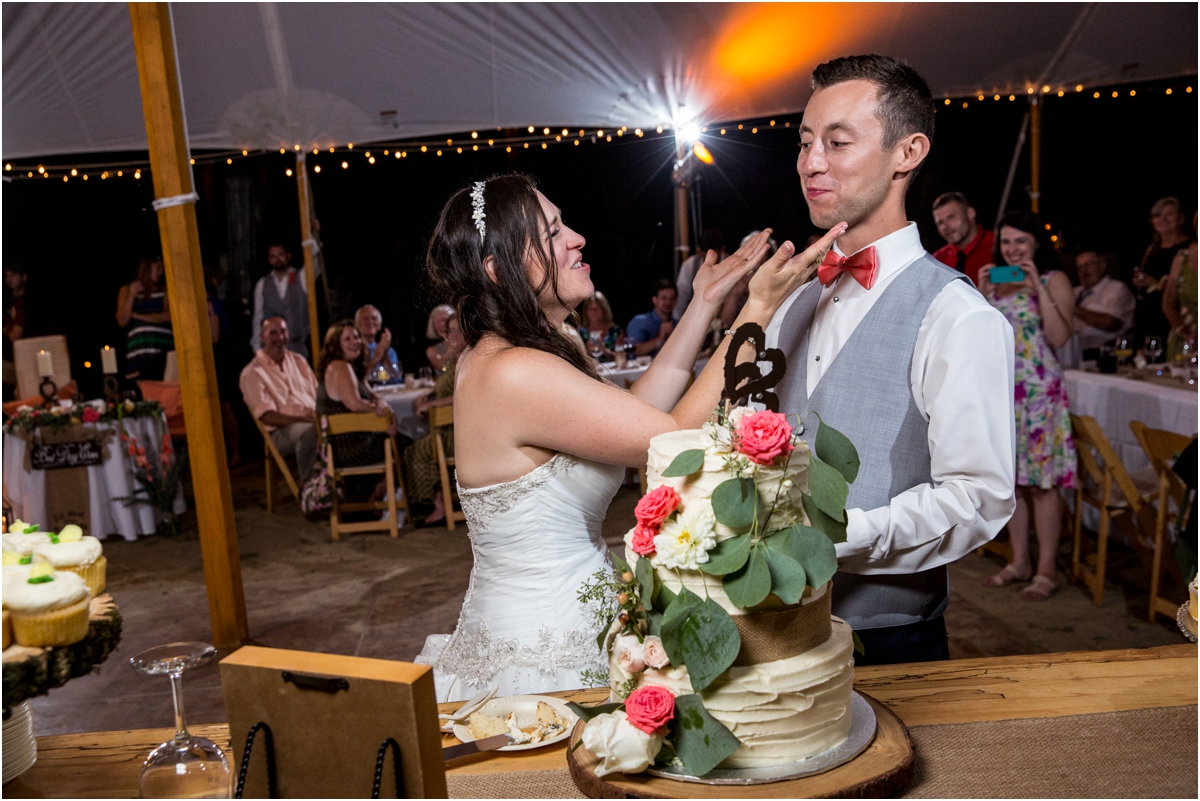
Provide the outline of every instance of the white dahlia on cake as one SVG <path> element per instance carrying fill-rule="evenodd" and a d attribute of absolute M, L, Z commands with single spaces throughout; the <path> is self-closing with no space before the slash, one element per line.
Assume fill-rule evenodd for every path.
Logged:
<path fill-rule="evenodd" d="M 575 708 L 588 723 L 583 742 L 601 761 L 597 772 L 638 772 L 654 762 L 678 764 L 690 775 L 703 776 L 714 768 L 758 767 L 796 762 L 839 745 L 849 733 L 853 656 L 852 633 L 846 623 L 830 616 L 831 578 L 837 567 L 834 543 L 845 540 L 845 500 L 858 468 L 858 456 L 845 436 L 821 424 L 813 455 L 785 414 L 725 405 L 701 429 L 672 432 L 650 440 L 646 494 L 635 508 L 636 525 L 625 537 L 627 561 L 617 559 L 617 577 L 604 577 L 619 607 L 600 636 L 609 656 L 611 703 L 600 709 Z"/>

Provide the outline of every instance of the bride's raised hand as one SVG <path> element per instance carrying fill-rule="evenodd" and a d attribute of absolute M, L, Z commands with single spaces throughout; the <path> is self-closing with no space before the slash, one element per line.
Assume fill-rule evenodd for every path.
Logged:
<path fill-rule="evenodd" d="M 814 244 L 801 253 L 794 255 L 794 245 L 789 241 L 783 243 L 774 256 L 765 262 L 752 277 L 749 285 L 750 297 L 748 305 L 752 304 L 765 310 L 769 316 L 799 287 L 811 278 L 838 237 L 844 233 L 848 226 L 844 221 L 834 226 Z"/>
<path fill-rule="evenodd" d="M 772 230 L 768 228 L 760 232 L 745 243 L 736 252 L 718 263 L 716 251 L 709 251 L 693 282 L 694 297 L 713 310 L 719 309 L 726 297 L 740 279 L 756 268 L 764 259 L 769 250 L 769 237 Z"/>

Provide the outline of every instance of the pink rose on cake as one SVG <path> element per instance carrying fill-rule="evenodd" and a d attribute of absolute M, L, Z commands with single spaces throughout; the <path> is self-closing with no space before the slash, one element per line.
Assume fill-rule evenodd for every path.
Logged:
<path fill-rule="evenodd" d="M 657 566 L 695 570 L 699 565 L 708 561 L 708 552 L 716 546 L 715 519 L 710 507 L 695 504 L 663 525 L 661 531 L 654 539 L 656 554 L 651 562 Z"/>
<path fill-rule="evenodd" d="M 635 508 L 635 516 L 638 523 L 655 529 L 659 528 L 663 523 L 679 506 L 681 499 L 677 491 L 670 484 L 663 484 L 648 493 L 640 499 Z"/>
<path fill-rule="evenodd" d="M 613 647 L 620 669 L 627 674 L 633 674 L 641 672 L 645 668 L 644 655 L 644 647 L 634 635 L 621 635 L 616 638 Z"/>
<path fill-rule="evenodd" d="M 650 635 L 645 637 L 644 643 L 642 645 L 642 657 L 645 665 L 655 669 L 662 669 L 670 665 L 670 661 L 660 637 L 654 635 Z"/>
<path fill-rule="evenodd" d="M 628 722 L 633 726 L 649 734 L 661 734 L 664 727 L 674 716 L 674 695 L 668 688 L 652 685 L 647 685 L 637 689 L 626 699 L 625 708 Z"/>
<path fill-rule="evenodd" d="M 640 556 L 653 556 L 655 553 L 654 537 L 658 534 L 658 529 L 639 522 L 636 525 L 633 532 L 630 545 L 631 549 Z"/>
<path fill-rule="evenodd" d="M 742 417 L 734 437 L 734 444 L 737 450 L 755 463 L 761 465 L 769 465 L 780 456 L 789 454 L 795 448 L 792 442 L 793 432 L 785 414 L 764 410 Z"/>

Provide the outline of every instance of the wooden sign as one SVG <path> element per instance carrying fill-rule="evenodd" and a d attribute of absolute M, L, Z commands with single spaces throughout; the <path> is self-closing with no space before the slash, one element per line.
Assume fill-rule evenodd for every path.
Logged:
<path fill-rule="evenodd" d="M 243 798 L 266 798 L 269 792 L 268 748 L 272 752 L 278 798 L 370 798 L 382 755 L 378 797 L 396 797 L 395 765 L 400 767 L 401 798 L 445 798 L 447 792 L 432 667 L 402 662 L 247 646 L 223 659 L 220 666 L 237 775 L 246 756 L 247 736 L 256 725 L 260 729 L 251 748 Z M 384 745 L 397 745 L 398 755 Z M 269 739 L 259 724 L 269 727 Z"/>
<path fill-rule="evenodd" d="M 93 440 L 76 442 L 48 443 L 31 443 L 30 460 L 33 469 L 46 470 L 75 467 L 86 467 L 100 464 L 104 460 L 100 442 Z"/>

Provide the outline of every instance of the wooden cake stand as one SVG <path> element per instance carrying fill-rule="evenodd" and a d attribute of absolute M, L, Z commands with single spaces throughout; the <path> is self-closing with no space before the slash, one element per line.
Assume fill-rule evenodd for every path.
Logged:
<path fill-rule="evenodd" d="M 852 760 L 826 772 L 797 779 L 741 786 L 728 784 L 713 785 L 660 778 L 645 774 L 596 776 L 593 769 L 600 761 L 583 746 L 575 747 L 582 735 L 583 723 L 579 723 L 572 732 L 567 751 L 567 761 L 574 783 L 589 798 L 876 798 L 893 796 L 910 780 L 914 758 L 914 750 L 906 728 L 897 716 L 876 700 L 859 691 L 875 712 L 877 723 L 875 738 L 863 752 Z"/>

